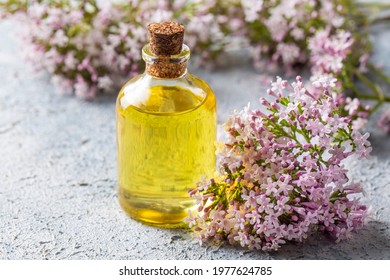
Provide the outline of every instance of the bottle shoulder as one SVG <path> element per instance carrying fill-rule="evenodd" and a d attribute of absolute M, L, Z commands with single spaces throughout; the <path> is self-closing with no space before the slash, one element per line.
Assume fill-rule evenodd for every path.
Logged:
<path fill-rule="evenodd" d="M 142 74 L 135 77 L 125 84 L 119 93 L 117 102 L 117 106 L 122 110 L 126 110 L 130 108 L 149 113 L 159 114 L 170 113 L 181 113 L 193 110 L 207 102 L 211 107 L 215 106 L 215 96 L 208 84 L 198 77 L 189 73 L 178 78 L 172 79 L 162 79 L 156 78 L 147 74 Z"/>

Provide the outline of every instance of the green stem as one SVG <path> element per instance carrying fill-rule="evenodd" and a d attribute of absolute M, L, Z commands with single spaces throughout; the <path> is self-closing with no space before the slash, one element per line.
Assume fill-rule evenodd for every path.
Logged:
<path fill-rule="evenodd" d="M 370 89 L 372 90 L 372 91 L 376 96 L 361 94 L 357 91 L 355 91 L 355 95 L 356 94 L 358 98 L 363 99 L 377 100 L 377 102 L 373 108 L 370 111 L 371 114 L 377 110 L 384 102 L 390 102 L 390 97 L 386 97 L 380 87 L 376 84 L 371 81 L 357 70 L 354 70 L 355 75 Z M 380 76 L 381 78 L 386 80 L 388 78 L 382 74 Z"/>
<path fill-rule="evenodd" d="M 308 144 L 309 142 L 310 144 L 310 138 L 304 130 L 303 132 L 304 128 L 301 129 L 303 130 L 296 128 L 295 130 L 304 137 Z M 297 139 L 295 136 L 294 140 L 298 143 L 301 144 Z"/>
<path fill-rule="evenodd" d="M 371 81 L 365 76 L 358 71 L 359 70 L 354 70 L 355 75 L 365 84 L 367 85 L 367 87 L 371 89 L 373 93 L 377 96 L 378 100 L 382 102 L 385 100 L 385 97 L 380 87 L 376 84 Z"/>
<path fill-rule="evenodd" d="M 390 84 L 390 77 L 386 75 L 377 67 L 371 63 L 367 63 L 367 67 L 372 71 L 380 78 L 385 82 L 389 84 Z"/>
<path fill-rule="evenodd" d="M 357 5 L 360 11 L 363 15 L 368 15 L 366 18 L 368 25 L 371 25 L 385 21 L 390 19 L 389 14 L 386 14 L 387 11 L 390 11 L 390 4 L 386 3 L 376 2 L 360 2 L 358 1 Z"/>
<path fill-rule="evenodd" d="M 390 9 L 390 4 L 386 3 L 378 2 L 373 2 L 369 1 L 371 2 L 363 2 L 357 3 L 360 8 L 372 11 L 382 11 L 386 9 Z"/>
<path fill-rule="evenodd" d="M 370 113 L 372 114 L 373 113 L 384 103 L 379 101 L 375 104 L 375 106 L 370 109 Z"/>
<path fill-rule="evenodd" d="M 376 16 L 368 19 L 368 25 L 373 25 L 383 22 L 389 21 L 390 19 L 390 15 L 385 15 L 387 16 Z"/>
<path fill-rule="evenodd" d="M 357 98 L 361 99 L 370 100 L 377 100 L 379 99 L 375 96 L 370 95 L 366 94 L 361 94 L 357 93 Z M 390 102 L 390 97 L 384 97 L 383 100 L 383 102 Z"/>

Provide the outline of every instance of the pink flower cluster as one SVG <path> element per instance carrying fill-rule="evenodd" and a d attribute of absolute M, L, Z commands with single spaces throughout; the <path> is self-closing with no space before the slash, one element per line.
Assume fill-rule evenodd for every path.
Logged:
<path fill-rule="evenodd" d="M 360 185 L 349 181 L 343 161 L 354 155 L 364 159 L 371 150 L 367 132 L 363 135 L 353 128 L 350 118 L 338 115 L 339 107 L 334 90 L 334 81 L 326 78 L 311 83 L 316 92 L 309 91 L 304 85 L 300 76 L 291 84 L 278 77 L 267 92 L 272 100 L 261 98 L 261 103 L 270 113 L 263 113 L 264 110 L 247 108 L 240 112 L 236 112 L 224 125 L 229 137 L 220 150 L 220 176 L 200 182 L 198 188 L 189 193 L 198 202 L 198 213 L 189 213 L 187 221 L 201 241 L 212 239 L 228 241 L 250 249 L 275 250 L 288 241 L 304 241 L 313 230 L 325 232 L 338 241 L 351 236 L 351 232 L 363 225 L 366 214 L 366 207 L 360 203 L 358 195 L 363 192 Z"/>
<path fill-rule="evenodd" d="M 123 83 L 126 77 L 130 77 L 138 72 L 140 56 L 139 51 L 146 37 L 142 27 L 135 24 L 125 24 L 126 13 L 116 6 L 108 5 L 99 8 L 94 1 L 68 2 L 46 4 L 39 1 L 31 1 L 25 13 L 17 14 L 25 23 L 23 32 L 26 45 L 25 51 L 27 58 L 38 68 L 47 70 L 52 76 L 52 81 L 58 93 L 73 93 L 78 97 L 85 99 L 91 99 L 95 97 L 98 90 L 107 90 L 112 88 L 114 84 Z"/>
<path fill-rule="evenodd" d="M 173 17 L 185 25 L 186 29 L 185 34 L 185 42 L 199 58 L 198 64 L 211 68 L 216 60 L 220 58 L 221 53 L 232 47 L 235 47 L 246 39 L 242 38 L 246 31 L 246 27 L 243 18 L 243 13 L 239 1 L 235 0 L 189 0 L 191 1 L 176 0 L 166 1 L 175 3 L 170 7 L 176 11 Z"/>
<path fill-rule="evenodd" d="M 289 0 L 267 1 L 243 0 L 243 6 L 261 5 L 261 9 L 250 10 L 244 9 L 248 30 L 248 34 L 253 50 L 255 64 L 259 67 L 264 67 L 263 55 L 270 58 L 273 63 L 283 66 L 289 73 L 293 73 L 297 65 L 308 63 L 311 70 L 312 79 L 316 80 L 320 77 L 328 76 L 339 81 L 337 91 L 345 94 L 338 96 L 342 111 L 342 115 L 347 115 L 352 118 L 356 127 L 360 127 L 364 125 L 369 114 L 369 108 L 362 105 L 358 95 L 359 91 L 354 85 L 352 77 L 356 77 L 355 71 L 362 73 L 366 72 L 366 65 L 371 49 L 367 36 L 362 36 L 356 29 L 357 22 L 365 17 L 356 10 L 356 5 L 350 0 Z M 258 36 L 255 30 L 262 30 L 262 36 Z M 354 98 L 346 98 L 347 94 L 352 94 Z M 347 108 L 354 108 L 354 111 Z"/>
<path fill-rule="evenodd" d="M 291 69 L 296 63 L 304 63 L 310 59 L 310 51 L 308 47 L 308 43 L 313 35 L 322 30 L 331 30 L 332 32 L 344 25 L 345 19 L 342 13 L 343 5 L 343 1 L 311 0 L 277 0 L 269 1 L 247 0 L 242 0 L 245 15 L 245 19 L 248 23 L 248 30 L 249 38 L 253 46 L 261 53 L 271 57 L 273 61 L 282 63 L 287 69 Z M 262 36 L 257 36 L 255 29 L 262 30 Z M 253 9 L 246 8 L 244 7 L 258 7 Z M 257 55 L 257 59 L 262 57 Z"/>
<path fill-rule="evenodd" d="M 205 60 L 217 56 L 231 40 L 230 34 L 236 33 L 243 25 L 243 21 L 230 21 L 229 18 L 240 12 L 238 4 L 231 5 L 222 1 L 187 1 L 175 0 L 143 1 L 133 0 L 114 3 L 110 2 L 99 5 L 94 0 L 82 1 L 63 1 L 59 2 L 34 0 L 29 2 L 26 10 L 23 4 L 17 14 L 19 20 L 24 22 L 24 47 L 27 58 L 38 68 L 47 70 L 52 76 L 52 80 L 57 90 L 61 93 L 73 93 L 77 96 L 84 99 L 93 99 L 99 90 L 107 90 L 116 91 L 116 87 L 140 72 L 143 68 L 141 49 L 147 42 L 147 34 L 146 27 L 148 23 L 175 19 L 187 26 L 186 43 Z M 14 7 L 15 3 L 11 2 L 10 7 Z"/>
<path fill-rule="evenodd" d="M 345 63 L 345 61 L 351 52 L 354 41 L 350 32 L 342 30 L 340 30 L 335 34 L 332 35 L 329 29 L 325 30 L 321 30 L 316 32 L 313 37 L 311 37 L 308 43 L 308 47 L 311 53 L 310 56 L 310 61 L 312 65 L 312 73 L 315 75 L 321 75 L 325 73 L 328 73 L 336 76 L 341 73 Z"/>

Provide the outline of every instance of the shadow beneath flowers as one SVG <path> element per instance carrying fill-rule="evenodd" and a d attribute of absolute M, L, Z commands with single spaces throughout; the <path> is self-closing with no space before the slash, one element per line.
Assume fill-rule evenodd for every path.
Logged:
<path fill-rule="evenodd" d="M 312 234 L 304 243 L 292 243 L 286 244 L 279 249 L 279 251 L 270 253 L 271 257 L 274 259 L 337 259 L 355 260 L 362 259 L 390 259 L 390 227 L 389 225 L 379 221 L 370 221 L 365 227 L 357 232 L 354 232 L 351 239 L 336 243 L 325 235 L 320 233 Z"/>

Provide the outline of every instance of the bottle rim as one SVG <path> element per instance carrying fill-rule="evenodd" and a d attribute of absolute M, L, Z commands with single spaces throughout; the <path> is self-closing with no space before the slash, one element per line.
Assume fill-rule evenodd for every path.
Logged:
<path fill-rule="evenodd" d="M 180 53 L 175 55 L 165 56 L 157 56 L 152 53 L 150 49 L 150 44 L 146 44 L 142 49 L 142 57 L 145 62 L 148 63 L 152 64 L 159 61 L 164 60 L 168 60 L 169 63 L 182 63 L 188 61 L 190 57 L 190 48 L 185 44 L 182 45 L 182 48 Z"/>

